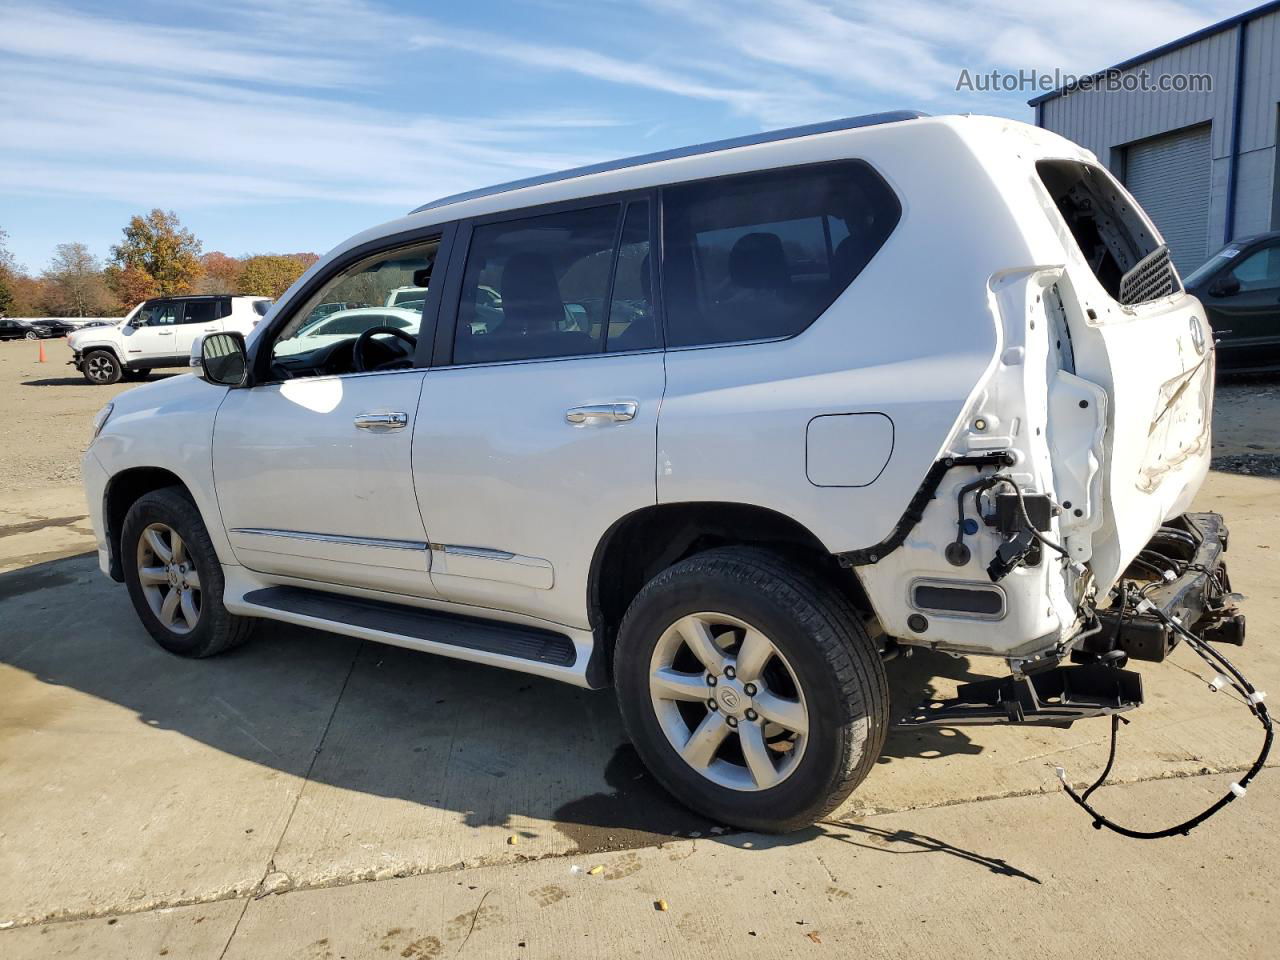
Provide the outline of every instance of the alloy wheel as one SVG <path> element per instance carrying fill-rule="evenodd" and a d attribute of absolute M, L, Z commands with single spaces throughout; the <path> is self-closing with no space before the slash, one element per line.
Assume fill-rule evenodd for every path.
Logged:
<path fill-rule="evenodd" d="M 89 376 L 94 380 L 98 382 L 104 382 L 109 380 L 113 371 L 112 362 L 108 359 L 98 354 L 95 354 L 87 359 L 86 363 Z"/>
<path fill-rule="evenodd" d="M 707 612 L 684 616 L 668 627 L 657 643 L 650 664 L 649 684 L 653 707 L 661 727 L 672 747 L 693 770 L 720 786 L 742 791 L 757 791 L 777 786 L 796 771 L 809 736 L 808 710 L 793 669 L 773 642 L 760 629 L 727 614 Z"/>
<path fill-rule="evenodd" d="M 183 540 L 173 528 L 163 523 L 154 523 L 146 527 L 138 541 L 137 564 L 140 585 L 150 608 L 162 625 L 175 634 L 188 634 L 198 624 L 201 604 L 201 587 L 198 573 Z"/>

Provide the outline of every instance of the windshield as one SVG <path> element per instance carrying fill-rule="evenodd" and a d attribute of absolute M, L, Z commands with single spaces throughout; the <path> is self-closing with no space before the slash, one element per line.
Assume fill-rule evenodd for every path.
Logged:
<path fill-rule="evenodd" d="M 1242 248 L 1240 244 L 1229 244 L 1194 271 L 1185 279 L 1184 285 L 1188 287 L 1194 286 L 1203 281 L 1232 259 L 1239 255 Z"/>

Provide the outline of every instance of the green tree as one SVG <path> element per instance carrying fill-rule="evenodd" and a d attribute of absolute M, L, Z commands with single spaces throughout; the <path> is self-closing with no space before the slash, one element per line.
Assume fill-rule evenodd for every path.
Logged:
<path fill-rule="evenodd" d="M 114 309 L 116 304 L 105 283 L 100 263 L 83 243 L 64 243 L 56 246 L 54 256 L 42 275 L 45 283 L 46 306 L 52 314 L 82 317 L 93 315 L 101 315 Z"/>
<path fill-rule="evenodd" d="M 156 208 L 145 216 L 135 215 L 123 230 L 124 238 L 122 243 L 111 248 L 112 265 L 107 270 L 108 280 L 120 298 L 127 301 L 148 284 L 140 282 L 139 273 L 150 280 L 151 295 L 166 296 L 190 292 L 201 274 L 201 243 L 190 231 L 183 228 L 176 214 Z"/>
<path fill-rule="evenodd" d="M 287 290 L 305 271 L 307 266 L 299 257 L 291 255 L 256 255 L 242 259 L 238 283 L 240 294 L 277 298 Z"/>

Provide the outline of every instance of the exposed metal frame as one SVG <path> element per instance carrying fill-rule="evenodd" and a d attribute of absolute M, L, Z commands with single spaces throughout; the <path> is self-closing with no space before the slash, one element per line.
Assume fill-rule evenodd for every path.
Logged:
<path fill-rule="evenodd" d="M 498 195 L 529 187 L 537 186 L 664 161 L 708 154 L 738 148 L 927 117 L 926 113 L 909 110 L 899 110 L 844 118 L 720 140 L 583 166 L 517 180 L 447 196 L 415 208 L 410 215 L 470 200 Z"/>

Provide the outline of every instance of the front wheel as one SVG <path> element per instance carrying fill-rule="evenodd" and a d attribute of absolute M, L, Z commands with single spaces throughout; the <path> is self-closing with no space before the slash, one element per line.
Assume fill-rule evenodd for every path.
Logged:
<path fill-rule="evenodd" d="M 135 610 L 152 637 L 165 649 L 180 656 L 200 658 L 216 654 L 247 641 L 256 620 L 230 614 L 223 605 L 224 578 L 222 568 L 197 507 L 181 488 L 173 487 L 152 491 L 139 498 L 127 512 L 121 532 L 121 552 L 126 582 Z"/>
<path fill-rule="evenodd" d="M 34 331 L 28 331 L 25 335 L 25 339 L 29 341 L 34 341 L 40 339 L 39 334 Z"/>
<path fill-rule="evenodd" d="M 643 761 L 662 784 L 686 805 L 718 821 L 748 829 L 781 832 L 805 827 L 834 810 L 869 773 L 880 754 L 888 726 L 888 687 L 880 657 L 849 600 L 834 587 L 777 555 L 753 548 L 723 548 L 689 557 L 655 577 L 632 602 L 620 630 L 615 659 L 615 682 L 625 726 Z"/>
<path fill-rule="evenodd" d="M 94 350 L 86 354 L 83 361 L 83 376 L 91 383 L 97 385 L 109 385 L 118 382 L 121 378 L 123 370 L 119 361 L 114 354 L 107 350 Z"/>

